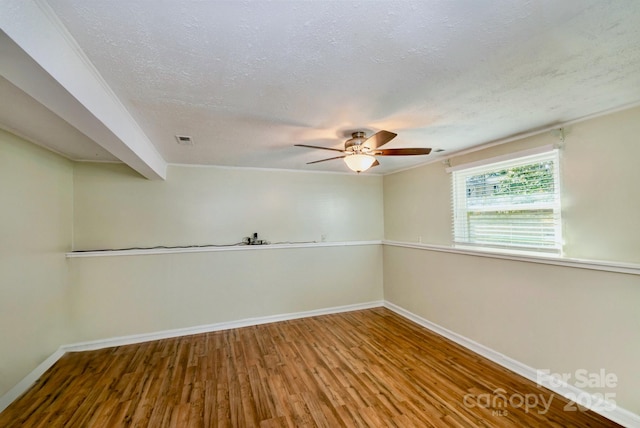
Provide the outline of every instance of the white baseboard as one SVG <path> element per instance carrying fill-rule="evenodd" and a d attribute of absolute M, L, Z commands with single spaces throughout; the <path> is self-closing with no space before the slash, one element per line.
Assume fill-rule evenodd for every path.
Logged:
<path fill-rule="evenodd" d="M 540 375 L 539 371 L 533 368 L 463 336 L 425 319 L 403 308 L 388 301 L 384 301 L 384 306 L 396 313 L 458 344 L 542 386 L 562 396 L 571 400 L 577 397 L 589 397 L 589 399 L 577 404 L 586 404 L 593 411 L 625 427 L 640 427 L 640 415 L 635 414 L 612 403 L 603 402 L 602 399 L 565 382 L 559 385 L 558 380 L 548 375 Z"/>
<path fill-rule="evenodd" d="M 30 388 L 35 382 L 40 377 L 67 352 L 75 352 L 101 349 L 163 339 L 251 326 L 309 317 L 366 309 L 383 306 L 384 302 L 380 300 L 370 302 L 291 313 L 245 319 L 171 330 L 111 338 L 100 340 L 63 345 L 12 388 L 0 398 L 0 412 L 7 408 L 11 403 Z"/>
<path fill-rule="evenodd" d="M 102 349 L 110 347 L 120 346 L 150 341 L 177 337 L 245 327 L 269 323 L 330 314 L 366 309 L 383 306 L 384 301 L 375 301 L 371 302 L 319 309 L 301 312 L 282 314 L 231 321 L 163 331 L 135 335 L 131 335 L 65 345 L 60 348 L 65 352 L 73 352 Z"/>
<path fill-rule="evenodd" d="M 56 351 L 13 387 L 0 398 L 0 412 L 4 411 L 12 402 L 25 392 L 56 362 L 65 354 L 60 348 Z"/>

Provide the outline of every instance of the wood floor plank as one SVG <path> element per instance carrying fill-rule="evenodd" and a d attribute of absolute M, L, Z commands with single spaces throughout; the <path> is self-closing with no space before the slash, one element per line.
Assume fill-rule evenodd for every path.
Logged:
<path fill-rule="evenodd" d="M 162 340 L 93 351 L 66 354 L 25 393 L 0 414 L 0 426 L 5 427 L 267 427 L 544 427 L 612 427 L 616 424 L 590 411 L 564 412 L 567 401 L 494 363 L 383 308 L 322 316 Z M 541 394 L 551 403 L 548 413 L 542 404 L 532 407 L 464 405 L 466 395 L 495 397 L 499 393 L 508 396 L 514 394 Z"/>

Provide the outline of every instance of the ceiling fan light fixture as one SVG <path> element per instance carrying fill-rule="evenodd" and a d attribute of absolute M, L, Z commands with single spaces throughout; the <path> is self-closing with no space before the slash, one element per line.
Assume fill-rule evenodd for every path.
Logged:
<path fill-rule="evenodd" d="M 347 166 L 353 171 L 359 173 L 365 171 L 371 167 L 376 160 L 374 156 L 363 154 L 355 154 L 344 157 L 344 160 Z"/>

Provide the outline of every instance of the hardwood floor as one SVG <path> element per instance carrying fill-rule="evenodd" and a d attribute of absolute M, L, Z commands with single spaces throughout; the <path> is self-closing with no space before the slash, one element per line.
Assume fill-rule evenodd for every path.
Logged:
<path fill-rule="evenodd" d="M 288 426 L 451 427 L 526 427 L 600 427 L 617 425 L 590 411 L 565 411 L 566 400 L 447 340 L 383 308 L 308 318 L 65 355 L 28 391 L 0 414 L 0 427 L 108 427 L 112 426 L 189 427 L 284 427 Z M 551 402 L 547 412 L 544 405 Z"/>

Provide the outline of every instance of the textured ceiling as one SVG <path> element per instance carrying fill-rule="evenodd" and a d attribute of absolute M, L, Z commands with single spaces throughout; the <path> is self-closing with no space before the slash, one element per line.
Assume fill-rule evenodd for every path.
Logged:
<path fill-rule="evenodd" d="M 312 170 L 348 171 L 340 160 L 306 166 L 306 162 L 333 156 L 328 152 L 292 147 L 298 143 L 340 148 L 348 131 L 385 129 L 399 134 L 389 147 L 428 147 L 445 149 L 442 155 L 505 137 L 640 101 L 640 2 L 633 0 L 597 1 L 580 0 L 400 1 L 239 1 L 49 0 L 48 4 L 167 162 Z M 383 173 L 427 161 L 431 156 L 406 159 L 383 157 L 374 172 Z M 192 136 L 196 145 L 183 147 L 175 142 L 175 134 Z"/>

